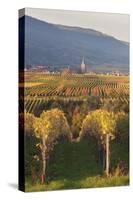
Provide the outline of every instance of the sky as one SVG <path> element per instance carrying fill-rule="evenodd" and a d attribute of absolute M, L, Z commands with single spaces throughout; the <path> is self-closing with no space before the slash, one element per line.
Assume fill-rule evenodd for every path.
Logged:
<path fill-rule="evenodd" d="M 58 10 L 44 9 L 30 8 L 26 8 L 25 10 L 25 14 L 27 15 L 50 23 L 70 26 L 74 26 L 86 28 L 90 28 L 101 32 L 108 35 L 115 37 L 117 39 L 124 41 L 129 42 L 130 38 L 129 37 L 130 16 L 126 14 L 120 14 L 100 13 L 96 12 L 78 11 L 74 11 Z"/>

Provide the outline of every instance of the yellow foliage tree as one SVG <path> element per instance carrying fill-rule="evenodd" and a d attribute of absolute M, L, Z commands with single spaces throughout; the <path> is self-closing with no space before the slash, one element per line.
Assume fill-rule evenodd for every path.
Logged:
<path fill-rule="evenodd" d="M 89 113 L 86 117 L 83 122 L 82 127 L 80 134 L 81 137 L 85 135 L 95 136 L 101 144 L 105 144 L 106 148 L 106 174 L 108 177 L 109 173 L 109 165 L 110 161 L 109 144 L 109 140 L 114 138 L 115 131 L 116 127 L 116 122 L 115 115 L 113 112 L 109 112 L 105 110 L 97 110 Z"/>
<path fill-rule="evenodd" d="M 42 174 L 42 179 L 41 177 L 42 183 L 43 183 L 45 179 L 46 169 L 46 159 L 49 152 L 50 151 L 52 150 L 57 141 L 57 138 L 61 135 L 65 135 L 69 137 L 70 139 L 71 135 L 71 134 L 69 126 L 66 118 L 63 112 L 60 110 L 56 108 L 48 111 L 45 111 L 41 114 L 40 118 L 36 118 L 34 125 L 34 128 L 36 136 L 37 137 L 41 138 L 42 142 L 40 146 L 42 154 L 43 167 Z"/>
<path fill-rule="evenodd" d="M 118 112 L 116 115 L 116 125 L 117 123 L 116 127 L 117 133 L 116 137 L 119 139 L 122 139 L 122 141 L 128 140 L 129 138 L 129 115 L 123 112 Z"/>
<path fill-rule="evenodd" d="M 32 182 L 34 182 L 35 178 L 36 178 L 35 165 L 37 159 L 36 151 L 34 151 L 35 146 L 38 141 L 36 141 L 35 133 L 34 132 L 34 128 L 33 126 L 35 121 L 35 117 L 34 114 L 25 112 L 19 114 L 19 140 L 22 145 L 23 142 L 24 146 L 24 153 L 22 150 L 21 145 L 19 145 L 19 151 L 22 152 L 22 153 L 24 157 L 24 161 L 25 173 L 26 175 L 28 170 L 28 173 L 31 173 Z"/>
<path fill-rule="evenodd" d="M 27 135 L 34 135 L 34 127 L 33 126 L 35 121 L 35 117 L 34 114 L 25 112 L 24 113 L 20 113 L 19 116 L 19 124 L 20 128 L 22 131 L 23 132 Z"/>

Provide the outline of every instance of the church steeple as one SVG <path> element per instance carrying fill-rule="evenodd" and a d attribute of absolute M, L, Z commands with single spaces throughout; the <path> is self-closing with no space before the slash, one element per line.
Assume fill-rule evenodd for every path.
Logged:
<path fill-rule="evenodd" d="M 84 64 L 84 55 L 82 59 L 82 64 Z"/>
<path fill-rule="evenodd" d="M 83 55 L 81 66 L 81 73 L 85 73 L 86 72 L 86 68 L 84 60 L 84 56 Z"/>

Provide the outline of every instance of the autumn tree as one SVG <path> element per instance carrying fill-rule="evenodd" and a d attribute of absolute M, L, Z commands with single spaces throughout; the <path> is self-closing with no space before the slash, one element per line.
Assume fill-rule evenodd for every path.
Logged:
<path fill-rule="evenodd" d="M 34 132 L 34 128 L 33 126 L 35 121 L 35 117 L 34 114 L 25 112 L 24 113 L 20 113 L 19 116 L 20 129 L 19 136 L 21 139 L 21 143 L 24 139 L 24 146 L 25 152 L 24 150 L 25 167 L 25 173 L 27 176 L 31 176 L 32 182 L 34 182 L 36 178 L 36 168 L 38 167 L 39 163 L 38 161 L 37 163 L 38 157 L 38 153 L 36 147 L 37 142 L 38 144 L 38 139 L 36 137 Z"/>
<path fill-rule="evenodd" d="M 112 99 L 104 99 L 103 102 L 102 108 L 108 110 L 108 111 L 119 112 L 124 112 L 128 113 L 129 111 L 129 103 L 127 102 L 126 104 L 125 100 L 123 103 L 119 98 L 115 99 L 116 98 Z"/>
<path fill-rule="evenodd" d="M 82 138 L 84 135 L 88 135 L 93 136 L 97 139 L 98 143 L 104 147 L 105 145 L 106 161 L 106 173 L 107 177 L 109 174 L 110 156 L 109 143 L 110 139 L 113 139 L 114 137 L 115 130 L 116 126 L 115 116 L 113 112 L 109 112 L 105 110 L 97 110 L 89 113 L 85 118 L 83 122 L 81 131 L 80 134 Z"/>
<path fill-rule="evenodd" d="M 62 135 L 67 136 L 70 138 L 71 136 L 70 129 L 68 123 L 64 114 L 62 111 L 56 108 L 47 111 L 43 111 L 43 112 L 40 117 L 41 118 L 36 118 L 34 125 L 34 128 L 36 136 L 42 140 L 41 144 L 39 144 L 42 154 L 42 164 L 43 168 L 42 171 L 41 182 L 44 183 L 46 176 L 46 163 L 49 153 L 53 148 L 57 141 L 58 137 Z"/>
<path fill-rule="evenodd" d="M 124 113 L 125 112 L 118 112 L 116 115 L 116 137 L 122 141 L 125 142 L 129 140 L 129 115 Z"/>

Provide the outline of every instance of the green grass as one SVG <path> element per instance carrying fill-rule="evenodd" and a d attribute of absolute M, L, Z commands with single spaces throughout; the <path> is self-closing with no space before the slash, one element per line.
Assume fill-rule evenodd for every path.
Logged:
<path fill-rule="evenodd" d="M 60 190 L 67 189 L 71 189 L 88 188 L 106 187 L 117 186 L 125 186 L 129 184 L 129 180 L 128 176 L 114 177 L 108 178 L 99 176 L 96 176 L 92 177 L 87 177 L 83 179 L 75 181 L 74 180 L 66 179 L 62 180 L 52 181 L 50 183 L 41 185 L 43 184 L 38 183 L 34 185 L 32 185 L 28 183 L 26 183 L 26 190 L 27 192 L 40 191 Z"/>
<path fill-rule="evenodd" d="M 115 176 L 107 178 L 103 175 L 103 171 L 97 160 L 97 150 L 94 141 L 92 141 L 88 142 L 87 140 L 83 140 L 77 143 L 73 142 L 72 143 L 68 142 L 62 142 L 55 147 L 54 150 L 51 155 L 50 158 L 47 168 L 47 183 L 43 184 L 43 185 L 39 183 L 39 181 L 34 184 L 31 184 L 31 183 L 27 177 L 26 186 L 25 184 L 27 193 L 28 192 L 35 191 L 44 191 L 53 190 L 66 189 L 87 188 L 102 187 L 113 186 L 117 186 L 128 185 L 129 183 L 129 179 L 127 175 L 119 176 L 115 177 Z M 117 152 L 116 156 L 114 155 L 113 163 L 117 163 L 117 154 L 120 152 Z M 113 148 L 117 148 L 118 150 L 118 145 L 114 145 Z M 127 155 L 121 153 L 125 158 Z"/>

